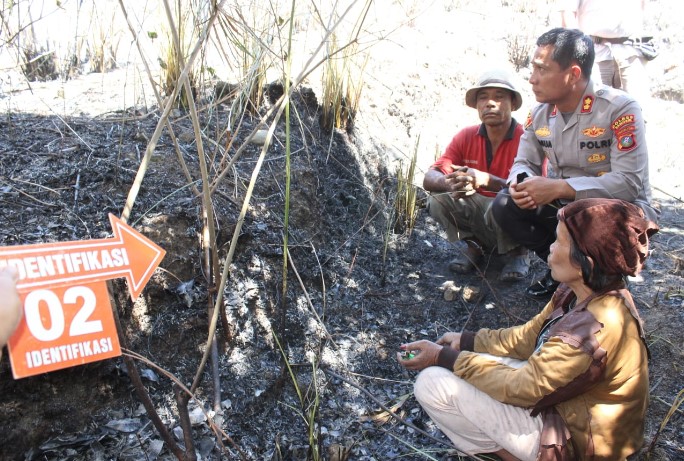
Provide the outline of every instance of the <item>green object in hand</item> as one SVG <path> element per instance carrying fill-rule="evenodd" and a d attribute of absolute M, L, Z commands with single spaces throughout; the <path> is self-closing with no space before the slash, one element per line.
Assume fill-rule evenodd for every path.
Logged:
<path fill-rule="evenodd" d="M 416 352 L 414 351 L 402 351 L 401 356 L 402 359 L 405 360 L 413 359 L 416 355 Z"/>

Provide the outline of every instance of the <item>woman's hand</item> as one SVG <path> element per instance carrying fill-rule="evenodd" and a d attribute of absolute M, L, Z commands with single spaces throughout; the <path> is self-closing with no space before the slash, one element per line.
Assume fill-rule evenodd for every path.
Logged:
<path fill-rule="evenodd" d="M 430 366 L 434 366 L 437 365 L 438 356 L 443 347 L 443 346 L 427 340 L 422 340 L 414 342 L 400 345 L 400 351 L 412 351 L 416 354 L 414 358 L 403 358 L 401 352 L 397 352 L 397 359 L 401 365 L 410 370 L 419 371 Z"/>
<path fill-rule="evenodd" d="M 437 340 L 437 344 L 449 347 L 460 350 L 460 345 L 461 333 L 452 332 L 448 332 L 443 335 Z"/>

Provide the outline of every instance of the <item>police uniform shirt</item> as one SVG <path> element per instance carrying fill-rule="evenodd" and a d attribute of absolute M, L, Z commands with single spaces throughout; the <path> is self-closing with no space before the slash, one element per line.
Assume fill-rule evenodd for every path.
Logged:
<path fill-rule="evenodd" d="M 509 181 L 513 180 L 518 173 L 526 172 L 530 175 L 542 175 L 543 160 L 548 159 L 548 177 L 565 179 L 576 192 L 575 199 L 598 197 L 620 199 L 634 203 L 642 208 L 649 219 L 656 220 L 657 214 L 650 206 L 650 191 L 647 148 L 645 138 L 645 128 L 641 108 L 635 100 L 624 92 L 592 81 L 588 85 L 578 106 L 572 114 L 560 114 L 554 105 L 540 104 L 531 110 L 526 122 L 516 158 L 510 172 Z"/>

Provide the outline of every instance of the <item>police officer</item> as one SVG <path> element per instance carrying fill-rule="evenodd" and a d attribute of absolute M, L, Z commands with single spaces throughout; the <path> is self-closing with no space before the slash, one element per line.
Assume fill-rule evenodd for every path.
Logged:
<path fill-rule="evenodd" d="M 590 37 L 575 29 L 555 28 L 539 36 L 532 64 L 532 73 L 529 81 L 536 99 L 540 104 L 533 108 L 524 125 L 524 132 L 508 180 L 509 186 L 498 193 L 492 207 L 494 219 L 515 241 L 532 250 L 545 262 L 555 235 L 557 209 L 572 201 L 590 197 L 616 198 L 631 202 L 643 209 L 647 218 L 656 221 L 658 212 L 649 205 L 651 197 L 648 168 L 648 155 L 642 111 L 637 102 L 624 92 L 592 81 L 591 74 L 594 58 L 594 47 Z M 527 288 L 527 295 L 537 298 L 548 298 L 558 285 L 548 270 L 544 277 Z"/>
<path fill-rule="evenodd" d="M 636 45 L 635 41 L 644 38 L 645 0 L 562 0 L 560 8 L 562 26 L 568 28 L 578 28 L 591 37 L 594 43 L 595 59 L 593 70 L 594 79 L 629 93 L 643 106 L 650 100 L 650 83 L 646 67 L 647 59 L 644 54 Z"/>

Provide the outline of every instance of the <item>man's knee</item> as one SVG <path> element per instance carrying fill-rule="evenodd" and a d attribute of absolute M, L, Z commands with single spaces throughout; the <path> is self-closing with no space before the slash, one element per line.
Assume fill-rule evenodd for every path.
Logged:
<path fill-rule="evenodd" d="M 439 217 L 445 216 L 446 212 L 446 208 L 443 203 L 443 199 L 438 198 L 434 195 L 429 195 L 427 203 L 427 209 L 431 217 L 439 221 Z"/>
<path fill-rule="evenodd" d="M 505 188 L 498 192 L 491 206 L 491 213 L 496 223 L 503 228 L 508 220 L 507 218 L 518 208 L 514 201 L 512 199 L 507 189 Z"/>

